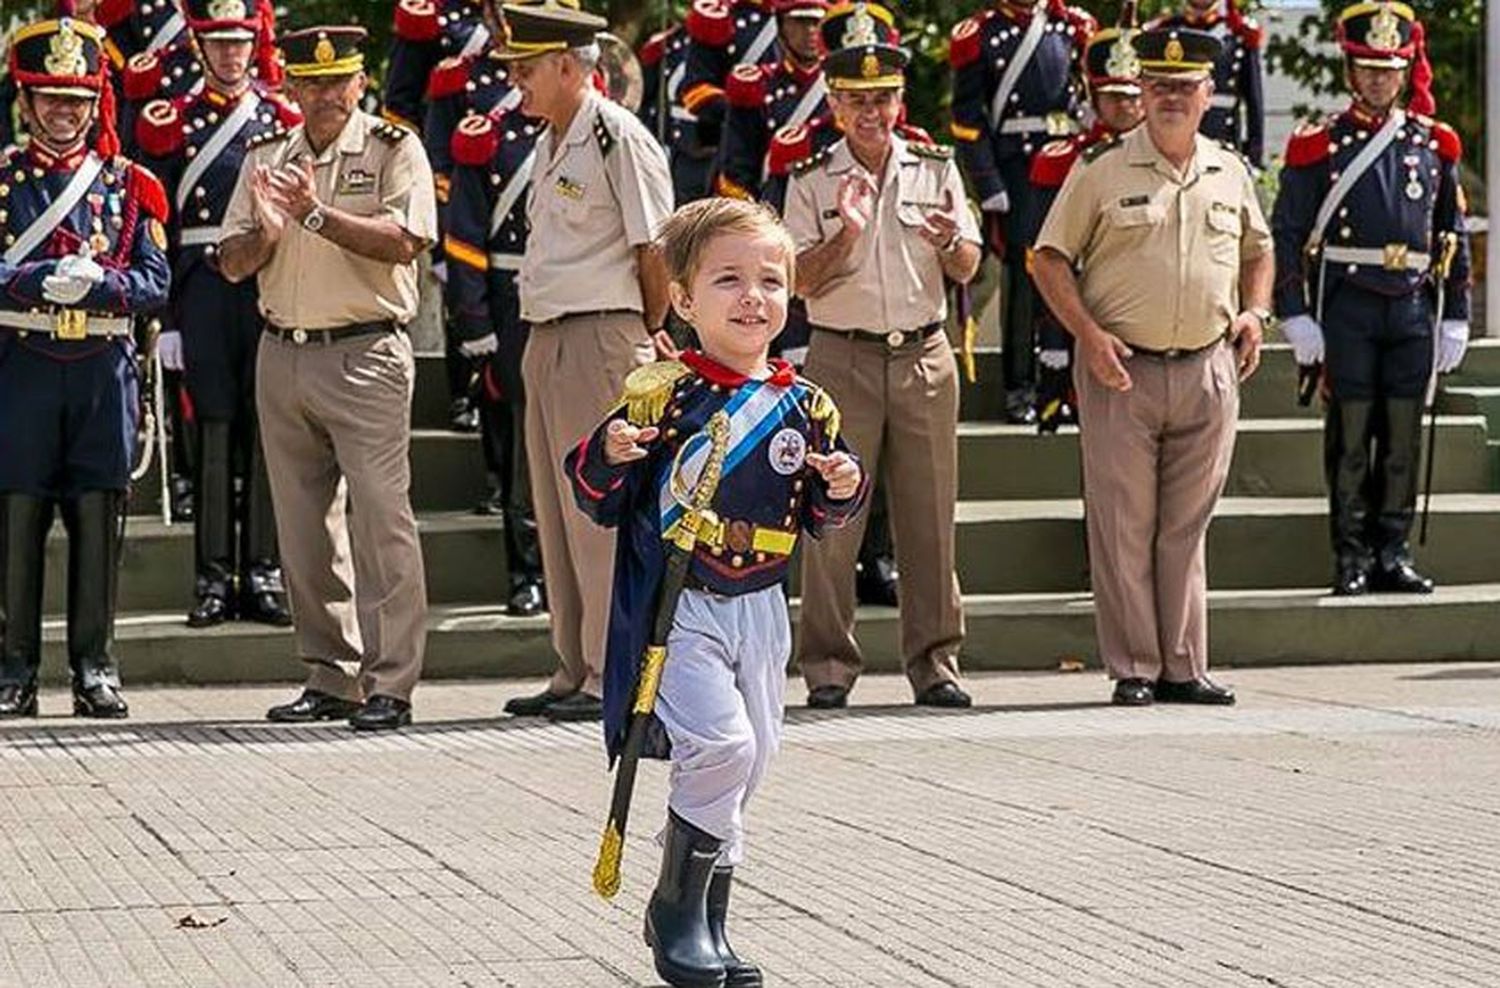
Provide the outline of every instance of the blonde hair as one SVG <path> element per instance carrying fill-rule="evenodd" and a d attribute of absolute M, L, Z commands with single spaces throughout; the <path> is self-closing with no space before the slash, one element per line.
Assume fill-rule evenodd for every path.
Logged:
<path fill-rule="evenodd" d="M 725 197 L 714 197 L 694 201 L 679 208 L 664 224 L 657 238 L 657 245 L 663 256 L 670 278 L 685 289 L 689 287 L 697 273 L 703 253 L 714 238 L 723 234 L 766 235 L 783 248 L 788 286 L 795 284 L 795 264 L 796 248 L 791 236 L 773 210 L 761 203 Z"/>

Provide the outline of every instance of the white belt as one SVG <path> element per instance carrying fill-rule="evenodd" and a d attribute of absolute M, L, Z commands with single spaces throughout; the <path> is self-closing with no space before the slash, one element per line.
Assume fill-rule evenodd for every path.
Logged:
<path fill-rule="evenodd" d="M 106 316 L 93 316 L 83 310 L 61 310 L 54 313 L 0 311 L 0 326 L 31 332 L 45 333 L 60 339 L 80 339 L 88 337 L 106 337 L 129 336 L 132 331 L 132 321 L 129 317 Z"/>
<path fill-rule="evenodd" d="M 1001 123 L 1000 132 L 1004 134 L 1026 134 L 1044 132 L 1051 136 L 1065 136 L 1075 133 L 1077 129 L 1076 121 L 1068 114 L 1059 111 L 1043 116 L 1028 116 L 1008 118 Z"/>
<path fill-rule="evenodd" d="M 182 246 L 217 246 L 223 238 L 223 226 L 211 226 L 209 227 L 195 227 L 183 229 L 180 234 L 179 241 Z"/>
<path fill-rule="evenodd" d="M 1238 104 L 1239 100 L 1238 96 L 1228 93 L 1217 93 L 1210 97 L 1210 106 L 1214 108 L 1229 109 L 1235 108 Z"/>
<path fill-rule="evenodd" d="M 670 115 L 672 119 L 691 123 L 695 123 L 698 119 L 697 115 L 680 106 L 673 105 L 670 109 Z"/>
<path fill-rule="evenodd" d="M 1326 246 L 1323 251 L 1324 259 L 1333 263 L 1383 268 L 1388 271 L 1408 271 L 1424 273 L 1431 267 L 1431 256 L 1427 253 L 1410 250 L 1407 244 L 1390 244 L 1382 248 L 1369 248 Z"/>
<path fill-rule="evenodd" d="M 513 271 L 519 271 L 523 260 L 523 255 L 519 254 L 499 253 L 490 253 L 489 259 L 490 268 Z"/>

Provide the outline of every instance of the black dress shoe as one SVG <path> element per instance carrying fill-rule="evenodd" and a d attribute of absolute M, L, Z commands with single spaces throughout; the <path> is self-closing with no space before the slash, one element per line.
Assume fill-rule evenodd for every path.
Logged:
<path fill-rule="evenodd" d="M 292 615 L 279 594 L 269 591 L 253 591 L 242 594 L 238 615 L 241 620 L 263 624 L 275 627 L 291 627 L 293 623 Z"/>
<path fill-rule="evenodd" d="M 1141 678 L 1125 678 L 1117 681 L 1113 692 L 1112 703 L 1116 705 L 1129 706 L 1147 706 L 1152 704 L 1154 700 L 1153 684 L 1148 680 Z"/>
<path fill-rule="evenodd" d="M 1333 596 L 1358 596 L 1363 595 L 1369 590 L 1369 581 L 1367 569 L 1358 562 L 1339 563 L 1332 590 Z"/>
<path fill-rule="evenodd" d="M 75 687 L 73 691 L 73 711 L 75 716 L 90 718 L 111 719 L 120 719 L 128 717 L 129 708 L 123 697 L 117 689 L 107 684 L 100 683 L 86 688 Z"/>
<path fill-rule="evenodd" d="M 567 698 L 574 694 L 553 692 L 549 689 L 531 696 L 510 698 L 503 707 L 505 713 L 520 717 L 542 716 L 554 704 Z"/>
<path fill-rule="evenodd" d="M 507 603 L 506 611 L 509 616 L 529 617 L 546 611 L 545 599 L 541 585 L 535 582 L 528 581 L 520 584 L 514 589 Z"/>
<path fill-rule="evenodd" d="M 377 694 L 371 696 L 359 710 L 349 717 L 349 723 L 356 731 L 370 731 L 395 730 L 411 723 L 411 704 L 407 701 L 388 695 Z"/>
<path fill-rule="evenodd" d="M 450 427 L 452 431 L 462 433 L 473 433 L 479 430 L 479 412 L 466 397 L 455 398 L 450 404 L 449 411 Z"/>
<path fill-rule="evenodd" d="M 915 697 L 915 705 L 956 709 L 972 707 L 972 698 L 955 682 L 946 680 L 933 684 Z"/>
<path fill-rule="evenodd" d="M 807 699 L 807 707 L 811 709 L 841 709 L 847 707 L 848 703 L 849 687 L 832 684 L 811 687 Z"/>
<path fill-rule="evenodd" d="M 600 721 L 603 715 L 601 698 L 580 690 L 572 695 L 553 703 L 547 707 L 544 714 L 548 719 L 558 722 Z"/>
<path fill-rule="evenodd" d="M 1005 403 L 1005 415 L 1007 423 L 1021 425 L 1034 425 L 1037 421 L 1034 398 L 1028 390 L 1023 389 L 1007 392 Z"/>
<path fill-rule="evenodd" d="M 201 595 L 196 605 L 187 618 L 187 626 L 191 628 L 205 628 L 224 623 L 234 615 L 225 597 L 217 593 L 208 592 Z"/>
<path fill-rule="evenodd" d="M 1191 681 L 1176 683 L 1163 680 L 1158 681 L 1155 686 L 1155 697 L 1158 702 L 1167 703 L 1218 705 L 1233 705 L 1236 701 L 1235 694 L 1231 689 L 1220 686 L 1206 677 L 1202 677 Z"/>
<path fill-rule="evenodd" d="M 268 721 L 283 723 L 308 723 L 323 720 L 345 719 L 361 710 L 362 704 L 306 688 L 297 699 L 289 703 L 270 708 L 265 716 Z"/>
<path fill-rule="evenodd" d="M 0 718 L 36 717 L 38 712 L 37 689 L 35 682 L 23 684 L 8 684 L 0 687 Z"/>
<path fill-rule="evenodd" d="M 1375 570 L 1370 576 L 1369 587 L 1372 591 L 1414 594 L 1429 594 L 1433 592 L 1435 582 L 1422 574 L 1409 562 L 1403 561 L 1394 566 Z"/>
<path fill-rule="evenodd" d="M 499 487 L 492 484 L 485 495 L 477 502 L 473 510 L 476 515 L 485 516 L 502 516 L 505 509 L 505 502 L 503 494 Z"/>

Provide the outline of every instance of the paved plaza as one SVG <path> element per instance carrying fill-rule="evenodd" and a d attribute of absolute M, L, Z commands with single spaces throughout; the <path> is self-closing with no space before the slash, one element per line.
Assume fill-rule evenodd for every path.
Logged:
<path fill-rule="evenodd" d="M 1500 985 L 1500 665 L 1421 665 L 1223 671 L 1242 698 L 1237 709 L 1111 709 L 1098 673 L 979 676 L 973 712 L 916 712 L 897 678 L 863 680 L 847 713 L 790 712 L 784 751 L 751 815 L 750 853 L 731 913 L 737 948 L 764 966 L 771 986 L 1190 986 L 1403 988 Z M 665 770 L 643 770 L 620 897 L 606 904 L 588 883 L 609 786 L 594 724 L 568 727 L 496 719 L 502 700 L 536 683 L 427 684 L 415 696 L 419 724 L 395 737 L 355 737 L 343 726 L 278 727 L 258 716 L 291 688 L 132 690 L 134 720 L 106 726 L 69 719 L 66 694 L 45 694 L 42 720 L 0 727 L 0 986 L 271 985 L 620 986 L 657 984 L 640 933 L 641 907 L 654 879 Z"/>

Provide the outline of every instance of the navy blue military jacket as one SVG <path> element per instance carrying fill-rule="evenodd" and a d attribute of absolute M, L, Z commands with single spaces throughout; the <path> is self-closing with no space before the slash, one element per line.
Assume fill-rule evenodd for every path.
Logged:
<path fill-rule="evenodd" d="M 518 318 L 519 304 L 515 280 L 527 240 L 526 202 L 542 121 L 512 112 L 472 113 L 461 122 L 451 139 L 452 173 L 443 244 L 443 252 L 449 263 L 445 297 L 455 333 L 460 340 L 475 340 L 506 327 Z"/>
<path fill-rule="evenodd" d="M 496 51 L 492 48 L 471 57 L 444 59 L 433 72 L 429 80 L 423 130 L 423 141 L 434 175 L 440 207 L 446 206 L 450 197 L 450 185 L 455 162 L 453 151 L 460 122 L 471 114 L 487 115 L 493 118 L 519 107 L 522 93 L 513 85 L 505 62 L 496 57 Z"/>
<path fill-rule="evenodd" d="M 776 18 L 765 0 L 742 0 L 724 4 L 717 0 L 694 0 L 685 22 L 689 40 L 685 64 L 685 76 L 680 92 L 681 106 L 698 117 L 697 137 L 705 149 L 718 146 L 726 109 L 725 87 L 730 73 L 736 65 L 775 64 L 780 60 Z"/>
<path fill-rule="evenodd" d="M 1062 136 L 1064 123 L 1073 127 L 1081 113 L 1081 52 L 1095 26 L 1091 17 L 1074 9 L 1059 10 L 1044 2 L 1031 9 L 1014 9 L 1003 3 L 964 19 L 952 30 L 949 55 L 954 80 L 951 133 L 957 141 L 958 155 L 981 203 L 1004 191 L 1014 198 L 1026 194 L 1027 188 L 1008 188 L 1000 164 L 1009 158 L 1025 161 L 1052 137 Z M 1007 69 L 1020 47 L 1033 17 L 1044 17 L 1047 29 L 1004 104 L 997 127 L 992 104 Z"/>
<path fill-rule="evenodd" d="M 1458 135 L 1449 126 L 1419 115 L 1410 115 L 1392 142 L 1355 183 L 1323 232 L 1323 246 L 1371 249 L 1399 257 L 1402 250 L 1440 256 L 1442 233 L 1455 233 L 1459 242 L 1445 286 L 1444 320 L 1469 318 L 1470 267 L 1463 198 L 1456 166 L 1463 153 Z M 1316 312 L 1316 292 L 1331 292 L 1343 281 L 1388 296 L 1408 295 L 1432 283 L 1432 274 L 1401 265 L 1326 263 L 1327 285 L 1317 285 L 1320 257 L 1306 249 L 1322 203 L 1340 174 L 1344 173 L 1384 124 L 1353 107 L 1332 119 L 1300 128 L 1290 137 L 1272 220 L 1277 265 L 1276 306 L 1280 318 Z"/>
<path fill-rule="evenodd" d="M 417 132 L 421 132 L 424 118 L 424 101 L 432 72 L 445 58 L 474 56 L 489 46 L 489 30 L 484 24 L 480 4 L 475 0 L 398 0 L 393 25 L 394 38 L 383 91 L 384 113 L 387 119 Z"/>
<path fill-rule="evenodd" d="M 1228 144 L 1241 152 L 1258 168 L 1264 166 L 1264 136 L 1265 114 L 1262 49 L 1264 40 L 1263 33 L 1254 21 L 1237 15 L 1232 21 L 1216 10 L 1200 18 L 1180 13 L 1153 21 L 1151 27 L 1194 29 L 1213 35 L 1221 45 L 1213 70 L 1214 94 L 1200 126 L 1200 132 L 1209 137 Z"/>
<path fill-rule="evenodd" d="M 52 314 L 59 308 L 43 296 L 43 283 L 65 255 L 77 254 L 86 243 L 106 275 L 73 309 L 104 315 L 126 315 L 153 311 L 166 303 L 170 280 L 165 229 L 166 203 L 162 186 L 150 172 L 119 156 L 106 161 L 89 189 L 51 234 L 16 264 L 0 259 L 0 310 Z M 20 237 L 62 192 L 93 151 L 80 151 L 66 157 L 53 156 L 34 140 L 25 150 L 13 147 L 0 151 L 0 210 L 7 244 Z M 107 339 L 64 340 L 33 332 L 23 342 L 28 347 L 65 360 L 111 345 Z"/>
<path fill-rule="evenodd" d="M 689 584 L 731 597 L 779 584 L 786 577 L 793 545 L 801 531 L 816 537 L 828 526 L 841 525 L 861 507 L 869 486 L 865 477 L 853 498 L 831 501 L 824 480 L 804 461 L 808 452 L 848 451 L 838 432 L 838 412 L 824 391 L 797 375 L 790 365 L 775 359 L 769 379 L 754 381 L 727 369 L 702 354 L 687 351 L 679 362 L 663 362 L 636 372 L 662 381 L 652 392 L 638 393 L 628 384 L 625 402 L 567 456 L 565 464 L 579 507 L 600 524 L 619 529 L 604 679 L 606 741 L 612 758 L 622 745 L 643 652 L 651 632 L 665 557 L 663 538 L 682 513 L 668 489 L 673 463 L 683 445 L 702 432 L 710 416 L 723 409 L 731 415 L 731 438 L 722 477 L 711 506 L 719 521 L 702 533 L 689 566 Z M 656 425 L 662 430 L 646 458 L 616 467 L 605 462 L 603 442 L 610 421 L 627 417 L 635 426 Z M 684 458 L 689 479 L 695 474 L 690 452 Z M 707 447 L 700 437 L 692 446 Z"/>
<path fill-rule="evenodd" d="M 725 128 L 716 163 L 715 192 L 720 195 L 749 199 L 759 199 L 763 180 L 767 177 L 768 151 L 774 135 L 786 128 L 813 122 L 828 115 L 827 87 L 820 66 L 804 69 L 784 60 L 776 65 L 739 66 L 730 75 L 726 89 L 728 107 Z"/>
<path fill-rule="evenodd" d="M 689 37 L 682 25 L 675 24 L 649 38 L 638 53 L 643 75 L 643 94 L 638 116 L 647 127 L 666 148 L 676 148 L 683 140 L 695 140 L 696 117 L 678 104 L 684 78 Z"/>

